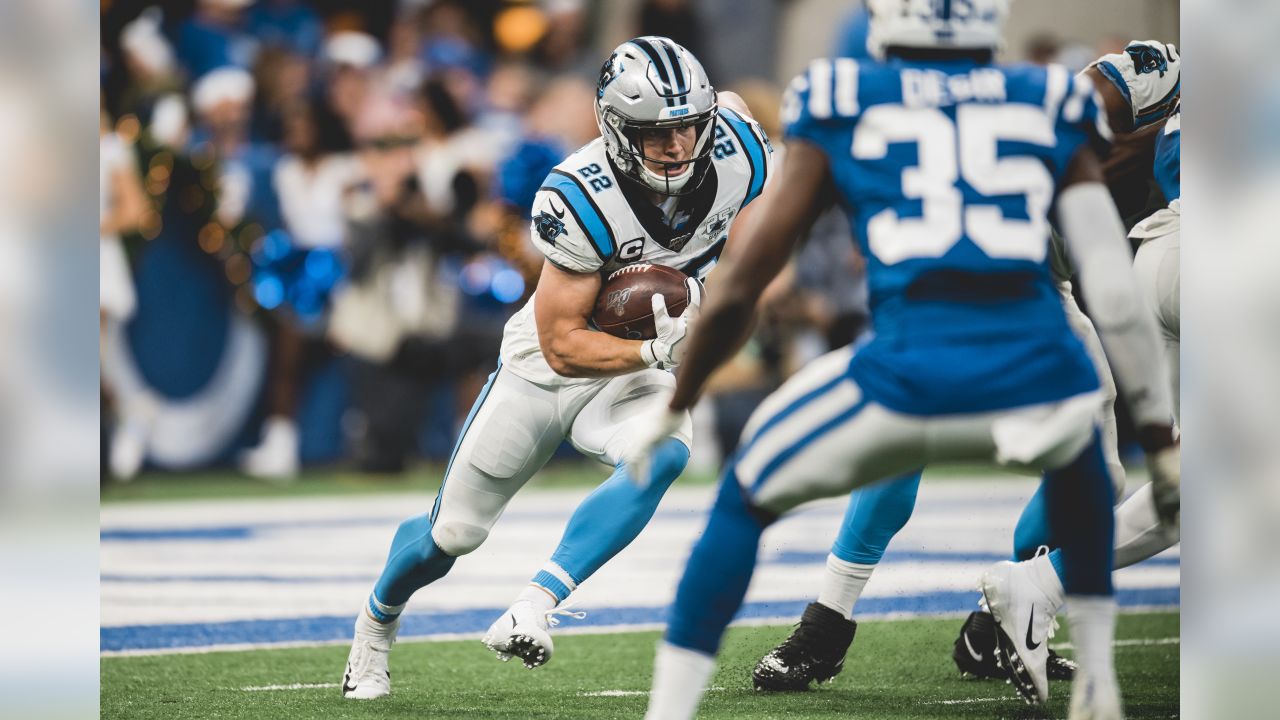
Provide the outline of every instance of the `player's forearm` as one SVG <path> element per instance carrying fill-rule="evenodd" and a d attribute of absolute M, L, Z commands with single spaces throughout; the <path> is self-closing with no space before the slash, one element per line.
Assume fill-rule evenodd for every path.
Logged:
<path fill-rule="evenodd" d="M 723 295 L 711 297 L 704 306 L 691 337 L 689 351 L 677 372 L 677 386 L 670 403 L 672 410 L 682 411 L 689 409 L 696 402 L 712 373 L 737 353 L 748 337 L 754 316 L 754 303 L 749 296 L 731 297 Z"/>
<path fill-rule="evenodd" d="M 1064 190 L 1058 200 L 1059 223 L 1080 279 L 1081 290 L 1104 346 L 1119 389 L 1139 425 L 1169 425 L 1172 406 L 1168 391 L 1167 370 L 1162 361 L 1154 318 L 1140 296 L 1120 219 L 1105 187 L 1100 182 L 1074 184 Z"/>
<path fill-rule="evenodd" d="M 642 341 L 617 338 L 605 333 L 583 328 L 576 328 L 558 334 L 555 338 L 542 341 L 543 355 L 554 372 L 567 377 L 611 377 L 647 368 L 640 351 Z"/>

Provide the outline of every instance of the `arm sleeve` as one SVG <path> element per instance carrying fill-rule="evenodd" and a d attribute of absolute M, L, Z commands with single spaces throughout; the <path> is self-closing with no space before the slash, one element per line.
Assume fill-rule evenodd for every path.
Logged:
<path fill-rule="evenodd" d="M 1082 146 L 1087 146 L 1096 151 L 1100 156 L 1105 154 L 1113 141 L 1113 135 L 1108 123 L 1102 100 L 1089 77 L 1082 74 L 1071 77 L 1061 66 L 1051 66 L 1047 71 L 1046 104 L 1054 115 L 1054 122 L 1056 142 L 1047 161 L 1057 183 L 1061 181 L 1071 161 Z M 1059 97 L 1055 89 L 1055 74 L 1066 77 L 1065 87 Z"/>
<path fill-rule="evenodd" d="M 1120 390 L 1139 426 L 1150 424 L 1169 424 L 1173 415 L 1166 368 L 1161 354 L 1154 316 L 1140 295 L 1120 218 L 1107 190 L 1101 183 L 1080 183 L 1064 189 L 1058 200 L 1058 220 L 1072 260 L 1078 271 L 1081 290 L 1106 351 L 1108 360 Z"/>
<path fill-rule="evenodd" d="M 760 195 L 772 179 L 773 171 L 773 148 L 763 128 L 753 119 L 745 118 L 730 108 L 723 108 L 720 112 L 728 128 L 730 134 L 742 148 L 747 161 L 750 177 L 741 207 L 744 207 Z"/>
<path fill-rule="evenodd" d="M 555 190 L 544 187 L 536 194 L 532 208 L 531 235 L 533 244 L 550 261 L 557 266 L 568 271 L 581 273 L 598 271 L 608 258 L 602 254 L 603 249 L 584 228 L 573 207 Z"/>

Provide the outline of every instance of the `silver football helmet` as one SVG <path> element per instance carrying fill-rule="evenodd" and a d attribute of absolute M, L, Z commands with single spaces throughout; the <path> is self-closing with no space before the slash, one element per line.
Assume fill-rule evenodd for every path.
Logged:
<path fill-rule="evenodd" d="M 597 89 L 596 116 L 609 158 L 621 174 L 663 195 L 686 195 L 698 187 L 711 164 L 713 127 L 717 112 L 717 96 L 701 64 L 683 47 L 664 37 L 648 36 L 633 39 L 619 45 L 602 67 Z M 694 127 L 696 136 L 692 159 L 682 162 L 670 162 L 644 156 L 642 140 L 643 131 Z M 662 168 L 662 172 L 656 172 L 646 166 L 646 161 Z M 675 176 L 667 173 L 683 167 L 683 171 Z"/>
<path fill-rule="evenodd" d="M 883 58 L 887 47 L 923 48 L 954 50 L 998 50 L 1001 46 L 1003 29 L 1009 13 L 1010 0 L 949 0 L 943 3 L 932 0 L 868 0 L 867 7 L 869 13 L 868 50 L 876 57 Z"/>

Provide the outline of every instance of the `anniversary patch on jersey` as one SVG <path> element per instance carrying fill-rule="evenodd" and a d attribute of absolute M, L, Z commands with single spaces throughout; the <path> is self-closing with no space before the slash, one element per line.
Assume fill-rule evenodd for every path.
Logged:
<path fill-rule="evenodd" d="M 566 235 L 567 233 L 563 220 L 543 210 L 534 220 L 535 226 L 541 238 L 549 244 L 555 245 L 555 239 L 561 235 Z"/>
<path fill-rule="evenodd" d="M 736 209 L 730 208 L 714 215 L 704 223 L 702 234 L 706 237 L 712 238 L 726 231 L 732 219 L 736 213 Z"/>

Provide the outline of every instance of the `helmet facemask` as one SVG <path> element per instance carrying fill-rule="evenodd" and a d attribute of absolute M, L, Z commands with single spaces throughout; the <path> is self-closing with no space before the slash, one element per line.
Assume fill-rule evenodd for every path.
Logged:
<path fill-rule="evenodd" d="M 611 107 L 598 108 L 601 130 L 605 138 L 610 157 L 623 175 L 653 191 L 668 196 L 678 196 L 691 193 L 698 187 L 711 165 L 713 145 L 713 128 L 718 109 L 714 103 L 711 108 L 699 114 L 657 121 L 642 121 L 626 118 Z M 694 127 L 695 137 L 691 154 L 688 160 L 672 161 L 645 155 L 643 137 L 647 131 L 665 131 Z M 689 168 L 677 175 L 668 175 L 667 171 L 685 167 Z M 655 171 L 650 165 L 660 169 Z"/>

